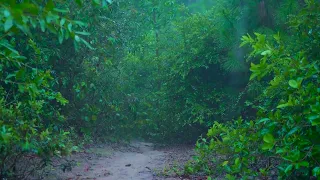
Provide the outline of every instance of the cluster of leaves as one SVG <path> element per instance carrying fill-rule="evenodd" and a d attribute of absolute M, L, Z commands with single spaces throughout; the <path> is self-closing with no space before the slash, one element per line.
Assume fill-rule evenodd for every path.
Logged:
<path fill-rule="evenodd" d="M 80 51 L 74 51 L 72 42 L 66 41 L 50 57 L 58 59 L 53 64 L 53 68 L 56 73 L 56 78 L 58 82 L 56 88 L 70 101 L 63 110 L 62 108 L 62 112 L 68 119 L 64 125 L 65 127 L 74 127 L 76 132 L 83 137 L 88 138 L 104 138 L 110 135 L 115 131 L 115 127 L 119 127 L 121 123 L 116 124 L 117 121 L 122 119 L 115 115 L 120 112 L 121 107 L 120 103 L 122 100 L 117 91 L 115 91 L 117 78 L 117 65 L 114 65 L 114 51 L 117 45 L 112 45 L 110 32 L 115 31 L 115 27 L 114 22 L 105 19 L 112 18 L 110 10 L 112 4 L 105 8 L 101 8 L 94 6 L 90 6 L 90 2 L 83 2 L 81 7 L 77 7 L 75 3 L 70 2 L 65 6 L 80 9 L 72 14 L 74 19 L 78 19 L 82 22 L 86 22 L 81 28 L 81 35 L 85 35 L 89 37 L 82 39 L 90 39 L 90 41 L 83 40 L 88 48 L 83 48 L 79 47 Z"/>
<path fill-rule="evenodd" d="M 141 13 L 137 13 L 136 6 L 143 3 L 132 1 L 123 1 L 119 0 L 110 5 L 107 9 L 95 8 L 84 5 L 80 12 L 76 13 L 75 16 L 82 21 L 87 22 L 91 25 L 84 28 L 91 33 L 90 38 L 90 44 L 95 48 L 93 51 L 88 49 L 81 49 L 81 52 L 73 52 L 69 50 L 70 43 L 65 43 L 59 52 L 61 60 L 56 64 L 55 69 L 58 73 L 60 83 L 59 88 L 62 94 L 65 95 L 70 102 L 64 112 L 69 118 L 66 125 L 75 127 L 76 131 L 83 136 L 92 137 L 97 140 L 123 140 L 128 138 L 139 131 L 133 131 L 138 125 L 137 119 L 139 99 L 135 93 L 142 84 L 143 79 L 133 74 L 136 68 L 132 65 L 133 59 L 129 58 L 128 51 L 133 51 L 139 47 L 131 45 L 135 41 L 139 40 L 140 31 L 137 27 L 142 26 L 146 15 Z M 146 64 L 143 68 L 149 68 Z"/>
<path fill-rule="evenodd" d="M 12 176 L 17 179 L 26 177 L 34 170 L 31 166 L 26 170 L 19 169 L 18 162 L 28 154 L 32 154 L 42 159 L 45 165 L 51 156 L 68 154 L 71 150 L 72 145 L 68 136 L 69 132 L 65 131 L 61 128 L 65 118 L 61 113 L 61 108 L 67 104 L 68 100 L 64 98 L 60 92 L 56 91 L 57 81 L 54 70 L 51 63 L 49 51 L 41 45 L 44 42 L 48 44 L 57 42 L 62 43 L 67 40 L 72 39 L 76 48 L 79 48 L 79 42 L 89 47 L 91 45 L 80 36 L 88 35 L 88 33 L 76 30 L 86 25 L 82 22 L 73 20 L 67 17 L 71 10 L 65 7 L 65 1 L 40 1 L 34 0 L 28 1 L 4 0 L 0 2 L 0 116 L 0 178 L 4 179 Z M 104 2 L 94 1 L 96 5 Z M 52 38 L 48 41 L 46 37 Z M 78 0 L 77 3 L 82 3 Z"/>
<path fill-rule="evenodd" d="M 211 175 L 218 172 L 224 172 L 227 179 L 244 179 L 256 177 L 265 177 L 277 175 L 281 178 L 300 179 L 313 177 L 320 178 L 320 155 L 319 129 L 320 121 L 320 97 L 319 42 L 320 38 L 319 33 L 320 7 L 319 1 L 306 1 L 305 7 L 296 15 L 291 16 L 289 22 L 291 30 L 286 33 L 292 38 L 286 38 L 286 35 L 275 34 L 271 38 L 265 35 L 256 33 L 254 38 L 249 35 L 243 36 L 241 45 L 250 45 L 253 49 L 248 57 L 253 61 L 257 61 L 251 63 L 251 81 L 266 81 L 267 85 L 254 104 L 258 112 L 255 120 L 245 120 L 241 119 L 223 124 L 216 122 L 208 132 L 208 138 L 199 140 L 196 148 L 199 154 L 195 159 L 195 164 L 186 167 L 186 172 L 191 173 L 198 171 L 204 171 Z"/>
<path fill-rule="evenodd" d="M 133 22 L 144 31 L 136 33 L 137 39 L 129 44 L 133 47 L 123 50 L 128 54 L 123 65 L 126 82 L 128 87 L 123 90 L 129 94 L 134 93 L 138 100 L 138 109 L 135 109 L 137 129 L 141 129 L 143 136 L 160 140 L 185 140 L 190 141 L 199 135 L 216 120 L 223 122 L 240 115 L 253 116 L 256 111 L 243 105 L 245 100 L 254 99 L 262 90 L 263 83 L 256 82 L 248 84 L 249 76 L 249 64 L 242 59 L 248 49 L 239 47 L 241 37 L 248 32 L 273 32 L 273 29 L 284 29 L 283 22 L 284 17 L 293 12 L 299 4 L 287 0 L 282 2 L 274 1 L 267 3 L 256 1 L 231 0 L 227 1 L 223 0 L 214 2 L 214 6 L 210 10 L 200 13 L 191 13 L 193 8 L 200 7 L 208 1 L 201 1 L 194 3 L 187 1 L 182 4 L 177 1 L 163 1 L 151 0 L 144 3 L 129 4 L 128 9 L 133 9 L 141 12 L 136 21 L 142 18 L 149 20 L 142 23 Z M 278 16 L 273 16 L 272 13 L 282 14 Z"/>
<path fill-rule="evenodd" d="M 234 47 L 224 40 L 220 32 L 220 23 L 225 17 L 221 14 L 217 14 L 221 9 L 217 8 L 202 14 L 192 14 L 185 5 L 174 1 L 160 1 L 154 0 L 141 3 L 128 3 L 127 9 L 133 12 L 139 12 L 132 21 L 133 25 L 140 27 L 144 31 L 135 32 L 136 40 L 132 40 L 123 51 L 127 54 L 121 66 L 123 71 L 122 81 L 126 82 L 124 92 L 128 94 L 133 94 L 137 99 L 133 114 L 136 114 L 134 121 L 142 136 L 159 140 L 178 140 L 191 141 L 204 131 L 207 126 L 211 126 L 214 119 L 227 120 L 228 116 L 239 115 L 241 106 L 233 107 L 237 104 L 239 92 L 245 87 L 247 79 L 245 63 L 233 54 Z M 226 27 L 222 28 L 233 34 L 237 33 L 237 28 Z M 232 19 L 232 23 L 236 23 L 238 19 Z M 226 111 L 234 107 L 229 113 Z M 238 39 L 233 35 L 233 40 Z M 141 23 L 141 19 L 147 19 Z"/>
<path fill-rule="evenodd" d="M 297 17 L 292 17 L 290 23 L 295 31 L 289 32 L 300 38 L 295 39 L 277 35 L 272 38 L 262 35 L 279 29 L 283 31 L 287 30 L 285 23 L 287 14 L 294 13 L 301 3 L 293 0 L 276 1 L 272 0 L 268 4 L 263 1 L 241 0 L 194 1 L 158 0 L 116 0 L 113 4 L 110 0 L 76 1 L 2 0 L 0 4 L 0 72 L 0 161 L 1 179 L 16 174 L 16 163 L 10 160 L 19 158 L 29 153 L 35 154 L 47 162 L 51 155 L 62 155 L 70 152 L 71 143 L 68 130 L 72 127 L 77 134 L 85 138 L 104 139 L 123 139 L 134 135 L 168 142 L 172 140 L 192 141 L 213 125 L 208 134 L 210 141 L 197 144 L 198 149 L 202 154 L 196 169 L 200 169 L 205 165 L 208 173 L 212 173 L 211 160 L 203 161 L 213 150 L 224 149 L 221 153 L 232 152 L 232 158 L 227 154 L 221 169 L 227 168 L 231 177 L 244 168 L 249 175 L 251 158 L 263 158 L 268 156 L 260 151 L 250 152 L 264 140 L 263 150 L 267 152 L 277 149 L 280 157 L 294 150 L 288 148 L 276 149 L 286 145 L 295 146 L 304 138 L 296 133 L 303 133 L 306 139 L 316 135 L 318 120 L 318 99 L 310 99 L 308 94 L 317 95 L 318 61 L 317 6 L 310 1 L 310 7 Z M 306 153 L 312 153 L 319 147 L 302 142 L 299 159 L 286 160 L 283 168 L 289 173 L 298 167 L 314 167 Z M 251 54 L 252 64 L 250 69 L 253 73 L 249 85 L 249 64 L 243 61 L 243 57 L 248 49 L 238 47 L 241 35 L 257 31 L 256 38 L 245 36 L 242 41 L 253 46 L 254 50 Z M 260 122 L 239 120 L 227 125 L 219 124 L 242 114 L 251 115 L 257 110 Z M 209 3 L 214 5 L 213 9 L 200 13 L 191 13 Z M 310 127 L 303 123 L 303 117 L 311 121 L 312 131 L 305 132 Z M 252 108 L 244 107 L 244 99 L 254 100 L 246 103 Z M 308 105 L 312 108 L 312 114 L 307 110 Z M 271 168 L 261 170 L 264 174 Z M 257 56 L 262 56 L 262 60 L 257 60 Z M 288 119 L 289 125 L 283 125 Z M 308 16 L 312 12 L 312 19 Z M 230 165 L 234 161 L 236 165 Z"/>

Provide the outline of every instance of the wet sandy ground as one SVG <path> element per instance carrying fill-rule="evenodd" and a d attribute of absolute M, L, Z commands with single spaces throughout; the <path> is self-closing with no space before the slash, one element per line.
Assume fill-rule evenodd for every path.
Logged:
<path fill-rule="evenodd" d="M 157 168 L 161 168 L 164 162 L 163 160 L 165 155 L 163 151 L 153 150 L 153 144 L 140 142 L 136 142 L 131 145 L 137 148 L 138 152 L 116 152 L 113 158 L 112 157 L 108 163 L 107 168 L 110 172 L 110 176 L 102 178 L 103 179 L 118 180 L 116 179 L 148 180 L 153 179 L 153 170 Z"/>
<path fill-rule="evenodd" d="M 140 142 L 132 142 L 131 144 L 125 147 L 111 147 L 108 145 L 103 145 L 90 148 L 85 152 L 72 155 L 69 160 L 73 165 L 72 170 L 63 172 L 60 165 L 58 168 L 52 168 L 48 174 L 47 172 L 45 179 L 78 180 L 90 179 L 93 180 L 171 180 L 186 179 L 173 174 L 170 170 L 173 166 L 182 165 L 189 159 L 190 159 L 193 153 L 192 146 L 185 146 L 169 147 L 155 148 L 152 143 Z M 171 174 L 171 177 L 163 176 L 165 174 Z"/>

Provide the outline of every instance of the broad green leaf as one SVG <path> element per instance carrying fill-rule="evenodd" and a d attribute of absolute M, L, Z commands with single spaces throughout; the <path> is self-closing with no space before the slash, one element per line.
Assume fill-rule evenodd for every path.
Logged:
<path fill-rule="evenodd" d="M 16 74 L 11 73 L 13 74 L 9 74 L 6 76 L 6 80 L 10 79 L 11 78 L 16 76 Z"/>
<path fill-rule="evenodd" d="M 107 4 L 108 4 L 106 0 L 102 0 L 102 3 L 101 4 L 103 8 L 107 6 Z"/>
<path fill-rule="evenodd" d="M 7 18 L 4 24 L 4 31 L 6 32 L 10 29 L 12 28 L 13 24 L 13 19 L 11 16 Z"/>
<path fill-rule="evenodd" d="M 5 9 L 4 9 L 3 13 L 4 11 L 4 17 L 7 17 L 8 18 L 11 14 L 9 10 Z"/>
<path fill-rule="evenodd" d="M 269 134 L 265 134 L 263 137 L 264 142 L 271 144 L 272 144 L 276 141 L 275 140 L 272 134 L 268 133 Z"/>
<path fill-rule="evenodd" d="M 229 161 L 224 161 L 222 164 L 222 166 L 224 166 L 228 165 Z"/>
<path fill-rule="evenodd" d="M 283 160 L 284 159 L 288 161 L 295 162 L 299 161 L 301 154 L 299 149 L 294 149 L 296 150 L 292 150 L 288 152 L 287 156 L 283 156 Z"/>
<path fill-rule="evenodd" d="M 279 43 L 280 43 L 280 38 L 281 40 L 280 33 L 276 33 L 278 34 L 273 35 L 274 39 Z"/>
<path fill-rule="evenodd" d="M 291 165 L 287 166 L 285 170 L 285 173 L 288 174 L 290 173 L 293 168 L 293 167 L 292 163 Z"/>
<path fill-rule="evenodd" d="M 260 119 L 257 123 L 257 124 L 264 123 L 268 121 L 270 121 L 270 119 L 268 118 L 262 118 L 264 119 Z"/>
<path fill-rule="evenodd" d="M 79 45 L 77 41 L 74 41 L 74 47 L 77 53 L 79 50 Z"/>
<path fill-rule="evenodd" d="M 60 92 L 56 94 L 56 97 L 55 97 L 58 102 L 62 104 L 60 105 L 66 105 L 68 102 L 69 101 L 65 99 Z"/>
<path fill-rule="evenodd" d="M 88 42 L 81 38 L 79 39 L 83 42 L 81 43 L 84 43 L 89 49 L 94 50 L 94 49 Z"/>
<path fill-rule="evenodd" d="M 304 167 L 309 167 L 309 162 L 307 161 L 301 161 L 303 162 L 299 162 L 298 165 Z"/>
<path fill-rule="evenodd" d="M 73 21 L 73 22 L 81 27 L 86 27 L 87 25 L 87 24 L 81 21 Z"/>
<path fill-rule="evenodd" d="M 77 31 L 74 33 L 87 36 L 91 34 L 87 32 L 81 32 Z"/>
<path fill-rule="evenodd" d="M 236 180 L 236 177 L 230 174 L 226 174 L 225 178 L 228 180 Z"/>
<path fill-rule="evenodd" d="M 19 84 L 18 87 L 18 89 L 20 93 L 24 93 L 25 91 L 25 85 L 23 85 Z"/>
<path fill-rule="evenodd" d="M 253 80 L 255 78 L 260 74 L 258 73 L 254 73 L 256 72 L 252 73 L 250 76 L 250 79 L 248 80 Z"/>
<path fill-rule="evenodd" d="M 273 148 L 274 144 L 268 143 L 264 143 L 261 148 L 263 149 L 261 150 L 271 150 Z"/>
<path fill-rule="evenodd" d="M 65 9 L 53 8 L 54 11 L 62 13 L 68 13 L 70 11 L 67 9 Z"/>
<path fill-rule="evenodd" d="M 235 165 L 239 165 L 240 163 L 240 158 L 236 158 L 235 161 Z"/>
<path fill-rule="evenodd" d="M 287 151 L 287 150 L 283 148 L 279 148 L 276 150 L 276 154 L 286 153 Z"/>
<path fill-rule="evenodd" d="M 76 34 L 74 38 L 76 42 L 80 42 L 80 37 L 77 35 Z"/>
<path fill-rule="evenodd" d="M 63 18 L 60 20 L 60 26 L 63 26 L 65 24 L 66 20 L 67 19 Z"/>
<path fill-rule="evenodd" d="M 101 1 L 100 3 L 100 0 L 93 0 L 94 4 L 99 5 L 100 5 Z"/>
<path fill-rule="evenodd" d="M 7 44 L 9 43 L 5 41 L 0 41 L 0 46 L 2 46 L 9 50 L 13 53 L 18 55 L 20 53 L 18 51 L 14 49 L 14 48 L 11 44 Z"/>
<path fill-rule="evenodd" d="M 315 167 L 312 171 L 312 175 L 316 177 L 320 177 L 320 167 Z"/>
<path fill-rule="evenodd" d="M 49 12 L 47 16 L 46 17 L 46 22 L 49 23 L 54 22 L 60 18 L 59 16 L 50 12 Z"/>
<path fill-rule="evenodd" d="M 276 107 L 278 108 L 282 108 L 286 107 L 291 106 L 291 105 L 287 103 L 285 104 L 281 104 Z"/>
<path fill-rule="evenodd" d="M 291 95 L 289 95 L 289 98 L 287 103 L 278 105 L 277 108 L 283 108 L 293 106 L 293 101 L 294 101 Z"/>
<path fill-rule="evenodd" d="M 266 50 L 265 52 L 264 50 L 261 54 L 262 56 L 271 55 L 272 51 L 271 53 L 271 50 Z"/>
<path fill-rule="evenodd" d="M 289 85 L 293 88 L 298 88 L 298 82 L 295 80 L 289 80 Z"/>
<path fill-rule="evenodd" d="M 69 32 L 72 32 L 72 24 L 70 23 L 69 22 L 68 27 Z"/>
<path fill-rule="evenodd" d="M 293 134 L 299 130 L 301 128 L 297 127 L 295 127 L 289 131 L 286 136 L 289 136 Z"/>
<path fill-rule="evenodd" d="M 309 121 L 311 122 L 312 126 L 315 126 L 320 124 L 320 115 L 312 115 L 308 117 Z"/>
<path fill-rule="evenodd" d="M 29 150 L 30 149 L 30 145 L 29 141 L 26 141 L 24 145 L 23 146 L 24 151 L 25 150 Z"/>
<path fill-rule="evenodd" d="M 60 30 L 62 31 L 59 31 L 58 39 L 60 44 L 64 43 L 63 42 L 64 36 L 63 29 Z"/>
<path fill-rule="evenodd" d="M 46 24 L 44 19 L 40 19 L 39 21 L 41 30 L 43 32 L 45 32 Z"/>

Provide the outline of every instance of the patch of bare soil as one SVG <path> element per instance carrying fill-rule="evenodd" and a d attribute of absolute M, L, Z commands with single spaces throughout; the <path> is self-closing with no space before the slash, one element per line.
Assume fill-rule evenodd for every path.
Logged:
<path fill-rule="evenodd" d="M 138 142 L 133 142 L 129 145 L 125 146 L 120 146 L 100 145 L 89 148 L 84 152 L 74 154 L 64 161 L 64 163 L 60 166 L 58 161 L 56 162 L 57 166 L 48 168 L 42 176 L 41 179 L 55 180 L 82 180 L 86 179 L 97 180 L 167 180 L 190 179 L 188 178 L 179 176 L 178 169 L 183 169 L 183 164 L 189 160 L 193 153 L 193 146 L 159 147 L 155 147 L 152 143 Z"/>

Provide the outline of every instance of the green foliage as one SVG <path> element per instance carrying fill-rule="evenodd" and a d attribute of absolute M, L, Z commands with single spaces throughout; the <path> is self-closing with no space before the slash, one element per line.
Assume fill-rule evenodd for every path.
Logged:
<path fill-rule="evenodd" d="M 41 43 L 46 40 L 46 36 L 53 38 L 51 35 L 58 36 L 57 40 L 61 44 L 71 38 L 76 48 L 82 43 L 90 48 L 90 44 L 86 42 L 82 36 L 89 34 L 85 32 L 76 30 L 86 26 L 83 22 L 73 20 L 68 17 L 71 10 L 64 6 L 65 2 L 55 1 L 50 0 L 39 3 L 38 1 L 21 1 L 5 0 L 0 2 L 0 109 L 0 125 L 1 129 L 0 144 L 1 153 L 0 156 L 0 178 L 5 179 L 11 177 L 21 179 L 30 174 L 19 174 L 21 170 L 18 167 L 21 159 L 28 154 L 36 155 L 46 164 L 51 156 L 56 155 L 65 155 L 70 153 L 72 145 L 68 136 L 69 132 L 65 131 L 61 128 L 65 118 L 59 111 L 69 102 L 55 89 L 56 83 L 55 73 L 48 60 L 50 56 L 46 52 Z M 28 168 L 25 173 L 29 173 L 35 170 L 33 166 Z M 100 4 L 99 0 L 94 2 Z"/>
<path fill-rule="evenodd" d="M 319 33 L 312 33 L 319 30 L 320 4 L 314 1 L 308 1 L 306 7 L 302 9 L 298 15 L 290 17 L 291 33 L 296 36 L 288 42 L 284 41 L 280 34 L 274 35 L 272 39 L 262 34 L 256 33 L 254 38 L 249 35 L 242 37 L 242 45 L 249 45 L 253 48 L 249 58 L 256 62 L 251 64 L 251 81 L 264 81 L 268 83 L 263 92 L 257 99 L 259 103 L 256 121 L 247 121 L 240 119 L 231 123 L 222 124 L 216 123 L 207 133 L 208 138 L 198 142 L 196 148 L 199 154 L 195 159 L 195 170 L 201 170 L 209 173 L 216 173 L 216 169 L 223 171 L 228 179 L 248 178 L 270 176 L 275 172 L 281 178 L 299 179 L 303 178 L 318 177 L 320 145 L 318 140 L 319 134 L 319 82 Z"/>
<path fill-rule="evenodd" d="M 203 171 L 210 175 L 220 172 L 225 172 L 227 180 L 266 175 L 275 172 L 282 177 L 319 176 L 318 142 L 320 118 L 319 111 L 319 5 L 316 1 L 272 0 L 268 1 L 236 0 L 197 1 L 155 0 L 118 0 L 113 3 L 109 0 L 71 1 L 4 0 L 0 4 L 0 178 L 22 178 L 18 172 L 19 160 L 30 154 L 38 157 L 46 165 L 52 156 L 69 154 L 72 149 L 72 142 L 80 143 L 81 139 L 110 140 L 128 139 L 138 137 L 165 142 L 192 142 L 210 127 L 206 138 L 202 138 L 195 145 L 199 155 L 195 157 L 193 166 L 186 166 L 186 173 Z M 252 118 L 257 113 L 254 121 L 244 120 Z M 247 63 L 243 58 L 249 53 Z M 241 115 L 243 119 L 231 120 Z M 268 166 L 262 167 L 261 162 Z"/>
<path fill-rule="evenodd" d="M 141 33 L 141 37 L 142 41 L 133 42 L 134 47 L 142 47 L 130 52 L 124 63 L 125 68 L 125 72 L 130 74 L 128 84 L 130 91 L 133 91 L 140 101 L 137 117 L 141 123 L 137 127 L 148 133 L 141 136 L 153 139 L 169 141 L 191 141 L 201 134 L 206 127 L 212 125 L 214 119 L 219 119 L 223 121 L 237 114 L 239 115 L 241 107 L 239 101 L 238 106 L 231 108 L 234 104 L 237 104 L 239 94 L 246 84 L 245 72 L 249 70 L 245 68 L 245 63 L 238 57 L 233 55 L 233 46 L 229 46 L 221 36 L 219 27 L 217 26 L 224 17 L 220 15 L 215 14 L 215 9 L 207 13 L 199 14 L 191 14 L 186 6 L 174 2 L 167 6 L 167 1 L 162 2 L 154 1 L 157 8 L 157 12 L 150 12 L 148 4 L 141 7 L 141 11 L 145 12 L 147 16 L 154 18 L 154 13 L 156 13 L 156 21 L 146 22 L 142 27 L 154 27 Z M 166 12 L 170 12 L 171 17 L 165 16 Z M 128 59 L 132 59 L 133 62 L 127 63 Z M 230 27 L 224 27 L 225 30 Z M 230 109 L 229 113 L 226 112 Z"/>
<path fill-rule="evenodd" d="M 263 83 L 255 82 L 248 84 L 249 74 L 249 64 L 243 60 L 248 48 L 239 48 L 240 38 L 248 32 L 273 32 L 273 29 L 286 30 L 282 23 L 278 23 L 278 17 L 271 15 L 274 10 L 285 16 L 296 10 L 289 1 L 278 7 L 278 2 L 266 3 L 254 1 L 227 0 L 215 1 L 213 7 L 205 12 L 193 13 L 194 8 L 200 7 L 202 3 L 208 3 L 204 1 L 188 4 L 181 4 L 177 1 L 164 1 L 154 0 L 139 2 L 133 1 L 120 1 L 112 7 L 112 12 L 106 17 L 116 19 L 115 23 L 118 28 L 110 28 L 113 33 L 109 38 L 112 47 L 116 49 L 111 56 L 113 67 L 120 73 L 114 73 L 111 77 L 118 77 L 115 83 L 108 83 L 122 93 L 115 93 L 111 90 L 102 90 L 98 92 L 111 92 L 120 105 L 116 114 L 120 114 L 121 119 L 109 117 L 110 122 L 121 122 L 130 132 L 131 128 L 140 130 L 133 133 L 147 138 L 164 141 L 192 141 L 217 120 L 222 123 L 240 115 L 252 116 L 256 111 L 244 106 L 245 100 L 252 100 L 263 90 Z M 136 101 L 127 103 L 125 96 L 134 97 Z M 119 132 L 126 128 L 118 127 Z M 251 67 L 257 70 L 261 67 Z M 102 114 L 104 108 L 99 108 Z M 119 29 L 124 32 L 118 34 Z M 89 96 L 85 101 L 93 98 Z M 287 11 L 290 7 L 293 11 Z M 111 97 L 106 101 L 112 101 Z M 107 26 L 112 26 L 112 22 Z"/>

